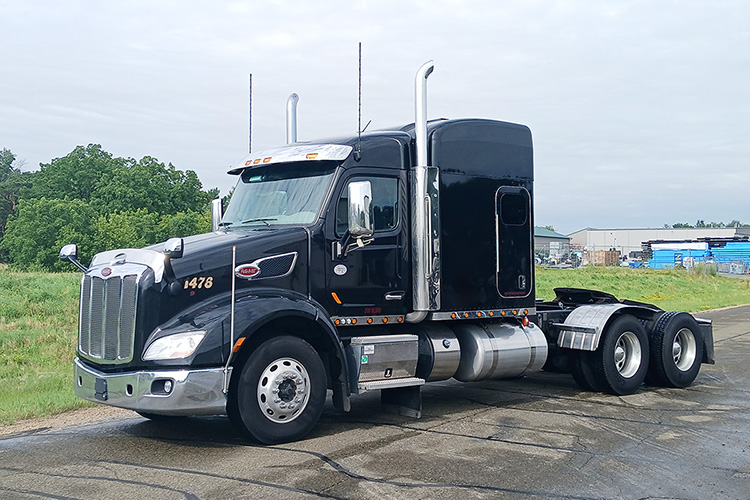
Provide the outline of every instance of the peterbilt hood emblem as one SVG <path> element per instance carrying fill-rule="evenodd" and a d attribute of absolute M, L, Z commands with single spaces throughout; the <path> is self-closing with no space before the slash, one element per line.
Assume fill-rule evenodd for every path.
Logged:
<path fill-rule="evenodd" d="M 239 278 L 249 279 L 257 276 L 260 272 L 260 268 L 253 264 L 244 264 L 236 267 L 235 271 L 235 275 Z"/>

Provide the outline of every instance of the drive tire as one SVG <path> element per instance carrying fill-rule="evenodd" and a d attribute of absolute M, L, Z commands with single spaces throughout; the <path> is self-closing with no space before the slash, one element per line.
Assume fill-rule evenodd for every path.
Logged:
<path fill-rule="evenodd" d="M 649 382 L 653 385 L 668 387 L 683 388 L 692 384 L 698 374 L 703 357 L 704 341 L 699 325 L 691 315 L 681 312 L 666 312 L 656 322 L 653 330 L 649 336 L 651 355 L 650 354 Z"/>
<path fill-rule="evenodd" d="M 616 395 L 626 395 L 635 393 L 642 384 L 647 374 L 649 358 L 649 342 L 645 329 L 637 319 L 629 315 L 623 315 L 613 320 L 604 330 L 598 348 L 595 352 L 593 365 L 597 379 L 601 381 L 604 391 Z"/>
<path fill-rule="evenodd" d="M 327 391 L 325 367 L 317 351 L 303 339 L 291 336 L 279 336 L 266 341 L 250 354 L 243 364 L 234 368 L 227 405 L 227 412 L 233 424 L 248 437 L 263 444 L 275 444 L 300 440 L 316 425 L 322 412 Z"/>
<path fill-rule="evenodd" d="M 585 391 L 600 392 L 604 391 L 604 386 L 597 374 L 594 367 L 595 359 L 595 353 L 590 351 L 578 351 L 573 354 L 571 360 L 570 371 L 576 383 Z"/>

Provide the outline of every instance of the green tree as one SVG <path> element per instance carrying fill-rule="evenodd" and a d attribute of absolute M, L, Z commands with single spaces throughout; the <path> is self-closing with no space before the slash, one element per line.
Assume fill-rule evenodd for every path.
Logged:
<path fill-rule="evenodd" d="M 9 217 L 6 232 L 0 245 L 7 253 L 11 261 L 20 268 L 31 269 L 63 270 L 69 268 L 58 260 L 58 251 L 63 245 L 73 242 L 79 242 L 79 259 L 84 263 L 93 256 L 94 250 L 92 221 L 96 215 L 94 210 L 83 200 L 67 200 L 40 198 L 38 199 L 20 199 L 15 214 Z"/>
<path fill-rule="evenodd" d="M 131 211 L 145 209 L 152 213 L 173 214 L 186 210 L 197 211 L 206 210 L 210 202 L 217 194 L 218 190 L 203 191 L 201 182 L 194 171 L 180 171 L 170 164 L 166 166 L 154 158 L 146 156 L 136 163 L 125 162 L 106 172 L 94 189 L 92 196 L 94 205 L 103 213 Z"/>
<path fill-rule="evenodd" d="M 184 237 L 190 235 L 211 232 L 211 216 L 209 212 L 205 210 L 201 212 L 192 211 L 180 212 L 176 214 L 168 214 L 163 216 L 159 222 L 158 229 L 162 241 L 173 237 Z"/>
<path fill-rule="evenodd" d="M 22 268 L 62 269 L 57 257 L 60 246 L 77 242 L 82 263 L 97 252 L 113 248 L 137 248 L 157 243 L 173 236 L 186 236 L 210 230 L 209 202 L 219 193 L 216 189 L 204 191 L 196 173 L 192 171 L 182 171 L 148 156 L 136 161 L 131 158 L 115 157 L 96 144 L 76 147 L 70 154 L 42 165 L 38 172 L 23 174 L 11 170 L 15 156 L 6 149 L 0 155 L 0 216 L 11 214 L 0 249 L 15 266 Z M 3 182 L 11 182 L 15 197 L 8 203 L 3 202 Z M 0 231 L 4 225 L 5 218 L 0 218 Z"/>
<path fill-rule="evenodd" d="M 18 202 L 21 190 L 30 186 L 31 178 L 31 174 L 27 172 L 22 172 L 16 166 L 16 157 L 9 149 L 3 149 L 0 153 L 0 241 L 4 235 L 8 217 L 13 213 Z M 4 260 L 2 253 L 0 253 L 0 261 Z"/>
<path fill-rule="evenodd" d="M 15 155 L 9 150 L 4 147 L 0 153 L 0 182 L 5 181 L 14 169 L 13 165 L 16 159 Z"/>
<path fill-rule="evenodd" d="M 102 179 L 107 173 L 125 164 L 134 163 L 132 159 L 115 158 L 98 144 L 90 144 L 86 147 L 78 146 L 65 157 L 54 159 L 48 164 L 42 164 L 40 170 L 34 173 L 33 183 L 30 189 L 22 193 L 22 198 L 74 199 L 92 202 L 92 195 L 97 192 Z M 98 201 L 94 202 L 92 206 L 99 205 Z"/>
<path fill-rule="evenodd" d="M 130 212 L 121 212 L 102 215 L 96 217 L 94 242 L 97 251 L 116 248 L 140 248 L 154 243 L 159 240 L 158 233 L 159 214 L 151 213 L 144 209 L 140 209 Z"/>

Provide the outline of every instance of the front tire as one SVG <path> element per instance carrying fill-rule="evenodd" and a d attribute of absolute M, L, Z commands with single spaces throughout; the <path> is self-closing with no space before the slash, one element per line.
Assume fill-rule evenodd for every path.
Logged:
<path fill-rule="evenodd" d="M 644 381 L 648 370 L 649 350 L 649 344 L 647 335 L 641 323 L 635 318 L 629 315 L 624 315 L 615 319 L 604 331 L 599 347 L 595 353 L 595 361 L 594 366 L 598 380 L 602 382 L 605 391 L 615 395 L 626 395 L 635 393 Z"/>
<path fill-rule="evenodd" d="M 291 336 L 279 336 L 264 342 L 251 354 L 233 376 L 226 410 L 231 420 L 245 435 L 263 444 L 283 443 L 301 439 L 315 426 L 322 412 L 326 395 L 326 379 L 325 368 L 317 351 L 307 341 Z"/>

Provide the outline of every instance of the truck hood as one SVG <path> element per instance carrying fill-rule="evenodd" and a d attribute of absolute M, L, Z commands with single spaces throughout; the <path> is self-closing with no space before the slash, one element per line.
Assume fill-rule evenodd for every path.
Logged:
<path fill-rule="evenodd" d="M 289 252 L 299 252 L 299 258 L 306 257 L 307 249 L 307 231 L 299 226 L 290 228 L 273 228 L 232 230 L 225 232 L 221 231 L 196 235 L 184 238 L 183 254 L 181 258 L 171 259 L 170 264 L 175 277 L 179 279 L 189 275 L 211 271 L 230 267 L 232 262 L 233 247 L 236 248 L 236 265 L 250 263 L 262 258 Z M 164 245 L 151 247 L 155 249 L 161 249 Z"/>

